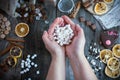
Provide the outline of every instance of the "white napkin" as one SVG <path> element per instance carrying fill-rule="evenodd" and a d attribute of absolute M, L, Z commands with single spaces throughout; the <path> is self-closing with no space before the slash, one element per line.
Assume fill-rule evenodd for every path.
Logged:
<path fill-rule="evenodd" d="M 120 26 L 120 0 L 115 0 L 114 4 L 111 10 L 107 13 L 101 16 L 95 15 L 94 16 L 99 22 L 102 26 L 102 27 L 104 30 L 109 29 L 115 27 Z"/>

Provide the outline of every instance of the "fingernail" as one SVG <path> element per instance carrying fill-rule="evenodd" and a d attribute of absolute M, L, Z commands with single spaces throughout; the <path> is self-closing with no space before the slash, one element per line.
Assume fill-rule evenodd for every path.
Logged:
<path fill-rule="evenodd" d="M 43 34 L 47 33 L 46 32 L 45 30 Z"/>
<path fill-rule="evenodd" d="M 79 24 L 75 24 L 78 26 L 79 26 Z"/>

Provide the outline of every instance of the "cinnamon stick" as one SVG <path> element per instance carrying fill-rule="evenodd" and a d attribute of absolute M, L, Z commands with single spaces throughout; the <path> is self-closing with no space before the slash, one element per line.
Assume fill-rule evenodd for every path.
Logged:
<path fill-rule="evenodd" d="M 87 8 L 92 5 L 90 1 L 89 0 L 84 3 L 83 4 L 84 7 Z"/>
<path fill-rule="evenodd" d="M 75 6 L 75 7 L 69 16 L 71 18 L 75 18 L 81 6 L 81 2 L 79 1 L 78 1 Z"/>
<path fill-rule="evenodd" d="M 21 45 L 14 42 L 10 42 L 11 44 L 19 47 L 22 49 L 25 47 Z"/>
<path fill-rule="evenodd" d="M 0 56 L 2 56 L 6 54 L 8 51 L 9 53 L 9 51 L 12 47 L 14 45 L 9 44 L 11 45 L 8 45 L 6 49 L 4 49 L 1 53 L 0 51 Z"/>
<path fill-rule="evenodd" d="M 24 40 L 20 39 L 8 38 L 6 38 L 6 40 L 16 42 L 26 42 Z"/>

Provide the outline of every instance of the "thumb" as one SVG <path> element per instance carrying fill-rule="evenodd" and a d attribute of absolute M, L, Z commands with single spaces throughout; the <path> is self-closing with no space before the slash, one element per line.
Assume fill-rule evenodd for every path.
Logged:
<path fill-rule="evenodd" d="M 77 24 L 76 25 L 76 29 L 78 36 L 83 35 L 84 35 L 84 32 L 82 28 Z"/>
<path fill-rule="evenodd" d="M 42 38 L 44 42 L 44 43 L 48 42 L 48 35 L 47 31 L 44 31 Z"/>
<path fill-rule="evenodd" d="M 80 24 L 76 24 L 76 31 L 78 31 L 78 33 L 81 29 L 79 25 Z"/>

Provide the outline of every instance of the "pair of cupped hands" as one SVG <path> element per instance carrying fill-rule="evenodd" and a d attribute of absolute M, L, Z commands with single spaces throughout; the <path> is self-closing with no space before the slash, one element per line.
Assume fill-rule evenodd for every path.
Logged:
<path fill-rule="evenodd" d="M 60 56 L 64 56 L 67 55 L 68 57 L 77 56 L 84 55 L 84 48 L 85 42 L 85 38 L 83 30 L 79 25 L 74 23 L 68 16 L 64 15 L 64 16 L 56 18 L 50 26 L 48 30 L 49 31 L 44 31 L 43 35 L 42 37 L 45 45 L 49 52 L 50 52 L 52 57 Z M 74 33 L 74 36 L 71 43 L 69 45 L 61 46 L 55 41 L 54 42 L 53 36 L 54 30 L 57 24 L 58 25 L 63 26 L 67 24 L 70 24 L 72 29 Z"/>

